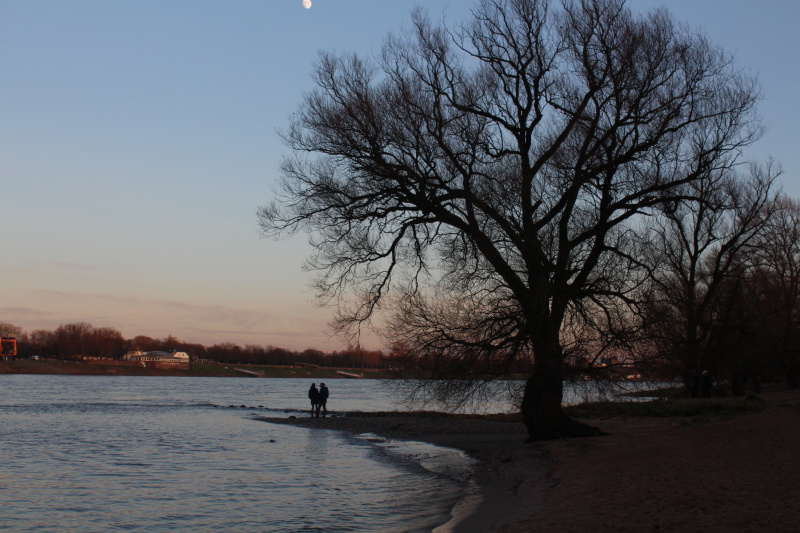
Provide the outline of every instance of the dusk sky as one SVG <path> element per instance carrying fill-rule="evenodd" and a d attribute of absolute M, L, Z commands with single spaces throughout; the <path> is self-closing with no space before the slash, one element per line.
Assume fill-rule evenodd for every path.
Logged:
<path fill-rule="evenodd" d="M 259 237 L 255 210 L 272 199 L 282 156 L 288 153 L 276 131 L 286 127 L 304 92 L 312 89 L 311 68 L 320 50 L 377 54 L 386 35 L 406 25 L 415 2 L 397 0 L 299 0 L 135 0 L 0 0 L 0 319 L 29 331 L 81 321 L 118 328 L 127 338 L 140 334 L 161 338 L 171 334 L 187 342 L 273 345 L 293 349 L 341 349 L 342 342 L 325 334 L 331 310 L 317 307 L 301 266 L 311 250 L 304 234 L 284 242 Z M 665 4 L 677 18 L 705 31 L 711 41 L 734 53 L 739 67 L 759 75 L 764 98 L 759 110 L 769 131 L 747 155 L 762 162 L 771 155 L 785 169 L 781 184 L 789 195 L 800 198 L 799 102 L 800 88 L 800 2 L 793 0 L 632 0 L 629 4 L 636 12 Z M 429 0 L 421 3 L 433 16 L 455 24 L 468 16 L 472 0 Z M 373 336 L 364 343 L 370 348 L 381 347 Z"/>

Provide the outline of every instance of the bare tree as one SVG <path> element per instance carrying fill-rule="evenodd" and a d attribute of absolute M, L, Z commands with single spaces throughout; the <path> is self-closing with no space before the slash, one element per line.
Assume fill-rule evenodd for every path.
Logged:
<path fill-rule="evenodd" d="M 798 200 L 780 196 L 775 201 L 773 214 L 759 238 L 755 251 L 758 258 L 758 268 L 750 280 L 752 289 L 751 302 L 754 312 L 751 321 L 755 330 L 752 334 L 761 347 L 768 350 L 767 357 L 776 360 L 778 368 L 784 375 L 789 386 L 793 388 L 800 388 L 800 204 Z"/>
<path fill-rule="evenodd" d="M 597 434 L 597 430 L 568 418 L 562 410 L 565 323 L 626 303 L 633 286 L 623 273 L 636 268 L 627 237 L 643 215 L 684 194 L 683 187 L 718 169 L 731 167 L 741 149 L 761 134 L 754 112 L 757 95 L 756 81 L 732 67 L 730 57 L 659 9 L 643 16 L 633 15 L 622 0 L 565 1 L 559 9 L 545 0 L 482 0 L 471 22 L 453 31 L 434 25 L 419 11 L 413 15 L 413 28 L 401 37 L 389 37 L 380 57 L 372 61 L 353 55 L 322 54 L 315 71 L 316 89 L 306 97 L 284 138 L 295 154 L 284 161 L 282 193 L 258 214 L 265 235 L 307 230 L 317 251 L 308 264 L 320 272 L 316 284 L 321 296 L 339 303 L 338 326 L 353 328 L 369 320 L 392 293 L 411 304 L 439 284 L 456 286 L 472 307 L 466 324 L 477 325 L 468 335 L 474 349 L 530 358 L 531 364 L 521 406 L 530 439 Z"/>
<path fill-rule="evenodd" d="M 120 331 L 112 327 L 98 327 L 91 330 L 91 342 L 90 355 L 106 358 L 118 358 L 122 356 L 125 350 L 125 346 L 126 342 Z"/>
<path fill-rule="evenodd" d="M 55 347 L 59 357 L 67 359 L 79 359 L 87 355 L 92 345 L 92 333 L 94 328 L 91 324 L 84 322 L 76 322 L 78 323 L 62 324 L 54 331 Z"/>
<path fill-rule="evenodd" d="M 719 353 L 723 338 L 731 333 L 721 326 L 730 322 L 732 309 L 743 303 L 740 285 L 757 265 L 756 252 L 774 210 L 775 181 L 780 172 L 771 165 L 761 167 L 753 165 L 747 177 L 740 177 L 731 169 L 711 172 L 682 187 L 683 197 L 664 202 L 650 221 L 651 226 L 643 260 L 649 264 L 653 286 L 645 306 L 645 320 L 662 353 L 675 361 L 688 385 L 692 371 L 711 370 L 721 372 L 728 366 L 718 360 L 733 357 Z"/>
<path fill-rule="evenodd" d="M 4 337 L 21 337 L 23 334 L 23 329 L 20 327 L 15 325 L 8 322 L 0 322 L 0 334 Z"/>

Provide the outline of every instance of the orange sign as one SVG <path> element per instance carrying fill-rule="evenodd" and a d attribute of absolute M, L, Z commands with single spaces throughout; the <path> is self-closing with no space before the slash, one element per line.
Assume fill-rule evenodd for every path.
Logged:
<path fill-rule="evenodd" d="M 3 337 L 0 341 L 0 356 L 5 357 L 11 357 L 17 355 L 17 347 L 16 338 L 12 337 Z"/>

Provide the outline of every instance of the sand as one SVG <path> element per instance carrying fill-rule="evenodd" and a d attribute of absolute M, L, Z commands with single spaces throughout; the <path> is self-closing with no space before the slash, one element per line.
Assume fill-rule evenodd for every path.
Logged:
<path fill-rule="evenodd" d="M 479 499 L 472 498 L 456 509 L 454 519 L 436 533 L 511 532 L 631 532 L 654 531 L 681 532 L 800 532 L 800 390 L 763 393 L 768 406 L 761 412 L 689 425 L 680 418 L 631 418 L 588 421 L 612 434 L 599 437 L 524 444 L 525 432 L 521 425 L 481 420 L 433 419 L 403 416 L 374 416 L 280 419 L 266 421 L 379 435 L 389 439 L 422 441 L 463 450 L 478 461 L 470 476 L 479 488 Z"/>

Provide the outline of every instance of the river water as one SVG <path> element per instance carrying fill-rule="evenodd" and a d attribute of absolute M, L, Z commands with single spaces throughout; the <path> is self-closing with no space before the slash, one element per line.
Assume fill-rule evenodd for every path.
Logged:
<path fill-rule="evenodd" d="M 427 531 L 448 521 L 450 508 L 463 496 L 463 466 L 469 461 L 460 452 L 419 443 L 382 443 L 345 433 L 270 424 L 253 419 L 258 416 L 288 416 L 306 408 L 308 382 L 291 379 L 0 375 L 0 531 L 9 532 L 209 532 L 400 532 Z M 384 383 L 371 380 L 330 380 L 329 410 L 391 410 L 396 408 Z"/>
<path fill-rule="evenodd" d="M 306 416 L 308 380 L 296 379 L 0 375 L 0 532 L 194 532 L 258 533 L 267 532 L 424 532 L 446 523 L 453 507 L 465 496 L 465 472 L 471 460 L 459 451 L 413 442 L 381 442 L 368 436 L 271 424 L 256 420 L 264 416 Z M 332 411 L 385 411 L 408 408 L 394 403 L 391 388 L 378 380 L 328 380 L 331 396 L 327 407 Z M 597 392 L 569 386 L 565 400 L 571 404 Z M 511 411 L 509 403 L 491 404 L 490 412 Z"/>

